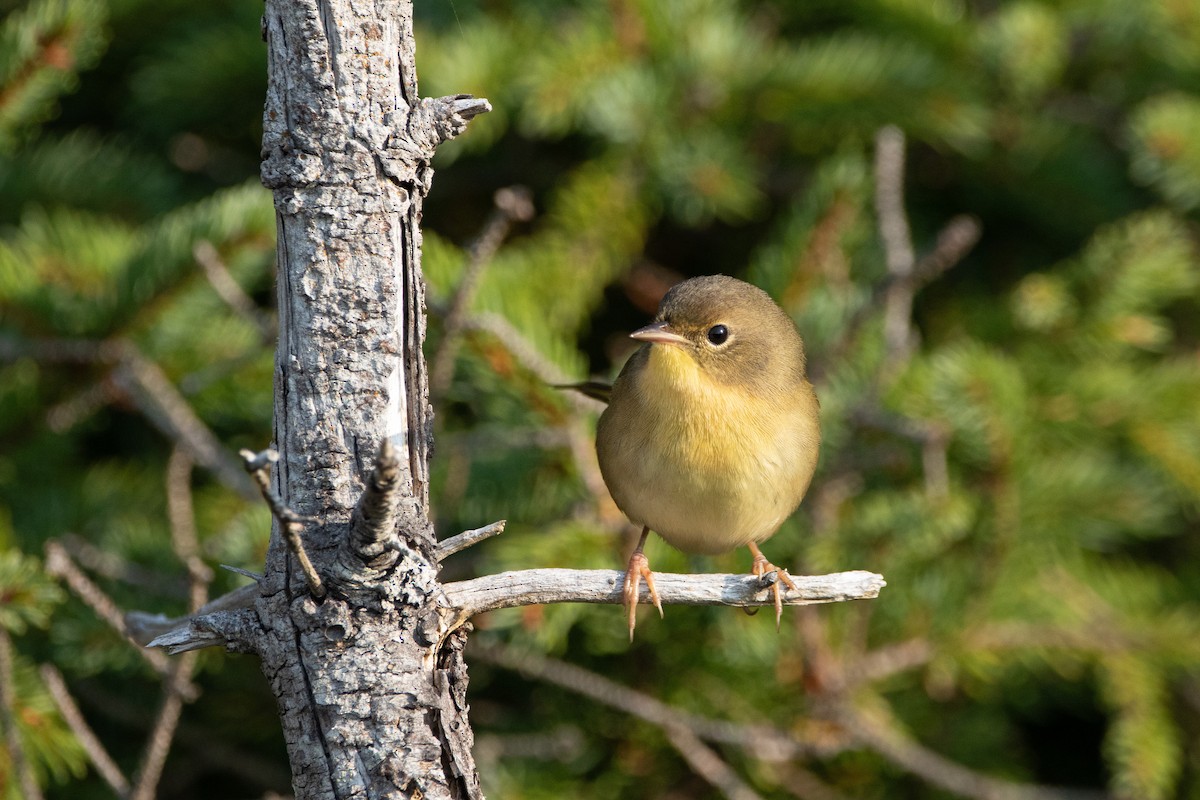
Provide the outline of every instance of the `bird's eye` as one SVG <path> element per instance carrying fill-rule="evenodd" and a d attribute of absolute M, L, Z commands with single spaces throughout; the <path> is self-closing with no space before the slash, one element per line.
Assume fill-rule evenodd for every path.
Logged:
<path fill-rule="evenodd" d="M 728 338 L 729 332 L 726 326 L 718 324 L 709 329 L 707 333 L 707 338 L 710 343 L 717 346 L 724 344 Z"/>

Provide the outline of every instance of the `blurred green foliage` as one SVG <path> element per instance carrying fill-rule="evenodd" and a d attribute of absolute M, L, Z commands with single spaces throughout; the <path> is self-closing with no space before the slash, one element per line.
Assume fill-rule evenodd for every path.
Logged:
<path fill-rule="evenodd" d="M 673 280 L 699 273 L 732 272 L 769 289 L 800 325 L 823 406 L 823 460 L 806 504 L 765 549 L 797 573 L 870 568 L 890 582 L 878 601 L 785 612 L 783 630 L 730 609 L 668 608 L 665 621 L 645 616 L 630 647 L 617 608 L 561 606 L 494 613 L 478 621 L 478 642 L 564 659 L 695 714 L 776 726 L 810 747 L 811 757 L 780 764 L 723 744 L 719 754 L 763 796 L 789 796 L 798 771 L 848 798 L 958 797 L 943 767 L 916 766 L 885 743 L 899 741 L 996 779 L 1100 789 L 1136 800 L 1200 795 L 1200 547 L 1200 250 L 1200 5 L 1172 0 L 1071 2 L 614 0 L 608 3 L 450 0 L 416 9 L 422 93 L 486 95 L 496 108 L 441 151 L 425 217 L 431 354 L 497 187 L 528 184 L 540 210 L 483 269 L 451 384 L 437 406 L 434 503 L 441 535 L 507 518 L 507 533 L 447 562 L 447 579 L 527 566 L 619 567 L 630 543 L 621 518 L 596 488 L 588 416 L 546 385 L 547 372 L 571 379 L 615 375 L 635 328 Z M 34 664 L 56 663 L 120 767 L 135 770 L 158 698 L 155 675 L 121 638 L 40 570 L 44 542 L 58 538 L 121 607 L 182 612 L 186 572 L 171 548 L 163 475 L 174 440 L 121 373 L 123 360 L 96 343 L 119 342 L 150 360 L 227 449 L 264 446 L 270 435 L 272 352 L 257 323 L 224 303 L 198 265 L 196 244 L 208 241 L 233 280 L 262 308 L 272 305 L 273 208 L 255 178 L 266 63 L 255 3 L 125 0 L 0 0 L 0 624 L 16 642 L 15 682 L 24 748 L 50 797 L 109 797 L 55 712 Z M 481 772 L 489 797 L 718 797 L 654 726 L 476 658 L 471 693 Z M 252 660 L 205 652 L 195 679 L 205 696 L 186 709 L 160 797 L 251 797 L 286 788 L 274 705 Z M 922 340 L 910 357 L 885 345 L 881 288 L 888 279 L 875 202 L 874 135 L 891 123 L 907 134 L 906 202 L 919 264 L 952 216 L 972 214 L 983 236 L 963 260 L 917 294 L 914 316 Z M 203 560 L 257 569 L 267 542 L 268 514 L 201 468 L 192 484 Z M 692 560 L 653 541 L 649 554 L 656 570 L 746 571 L 746 554 Z M 0 754 L 0 787 L 15 798 L 16 780 Z M 237 585 L 223 573 L 213 592 Z"/>

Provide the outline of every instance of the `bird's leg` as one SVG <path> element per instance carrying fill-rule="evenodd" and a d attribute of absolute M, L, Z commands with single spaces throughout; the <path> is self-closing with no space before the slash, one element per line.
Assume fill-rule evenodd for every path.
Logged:
<path fill-rule="evenodd" d="M 630 641 L 633 640 L 636 621 L 636 607 L 638 599 L 641 578 L 645 578 L 650 597 L 662 618 L 663 610 L 655 586 L 648 560 L 643 551 L 649 532 L 649 527 L 643 527 L 639 541 L 629 560 L 623 587 L 623 598 L 628 617 Z"/>
<path fill-rule="evenodd" d="M 756 576 L 761 577 L 767 573 L 773 571 L 779 576 L 772 586 L 776 614 L 777 632 L 780 626 L 782 611 L 782 593 L 780 587 L 781 582 L 794 591 L 797 588 L 786 569 L 779 568 L 767 560 L 755 543 L 751 542 L 748 546 L 753 556 L 752 573 Z"/>

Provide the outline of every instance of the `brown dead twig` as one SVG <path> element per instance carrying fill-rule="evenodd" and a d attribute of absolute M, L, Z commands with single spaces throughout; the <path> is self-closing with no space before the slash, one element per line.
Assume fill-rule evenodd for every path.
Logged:
<path fill-rule="evenodd" d="M 697 772 L 712 769 L 710 782 L 732 797 L 740 783 L 717 784 L 729 778 L 727 765 L 712 752 L 702 753 L 694 745 L 702 740 L 740 748 L 757 759 L 785 769 L 796 760 L 816 756 L 828 756 L 854 749 L 866 748 L 930 784 L 978 800 L 1108 800 L 1104 792 L 1025 784 L 992 777 L 945 758 L 913 740 L 893 718 L 883 698 L 869 693 L 856 698 L 842 691 L 850 685 L 849 676 L 826 675 L 826 685 L 834 691 L 823 691 L 813 704 L 822 710 L 820 733 L 807 741 L 800 735 L 808 726 L 793 724 L 788 732 L 768 725 L 745 725 L 692 714 L 575 665 L 497 644 L 482 644 L 473 639 L 470 652 L 485 661 L 587 697 L 659 727 L 680 742 L 681 752 Z M 882 651 L 860 670 L 851 670 L 855 684 L 875 675 L 887 675 L 914 662 L 922 663 L 927 653 L 923 642 L 912 642 L 895 651 Z M 800 778 L 808 784 L 808 791 L 800 796 L 838 800 L 838 793 L 807 771 L 801 770 Z M 841 670 L 836 660 L 829 663 Z M 718 762 L 705 761 L 710 756 Z"/>
<path fill-rule="evenodd" d="M 531 220 L 535 213 L 531 192 L 525 187 L 515 186 L 499 189 L 494 196 L 494 210 L 468 252 L 468 261 L 444 316 L 442 338 L 432 360 L 430 391 L 434 398 L 443 397 L 453 377 L 455 360 L 460 346 L 464 320 L 484 269 L 489 265 L 514 224 Z"/>
<path fill-rule="evenodd" d="M 86 722 L 72 698 L 60 673 L 51 665 L 42 665 L 41 674 L 60 712 L 100 775 L 119 796 L 137 800 L 153 800 L 177 729 L 183 705 L 198 696 L 198 689 L 191 681 L 198 655 L 193 652 L 171 662 L 160 651 L 146 650 L 131 632 L 127 617 L 105 593 L 80 570 L 62 544 L 52 540 L 46 544 L 46 571 L 64 580 L 71 590 L 137 649 L 164 678 L 163 699 L 152 726 L 133 786 L 112 760 Z M 168 463 L 164 478 L 173 549 L 188 573 L 189 613 L 196 613 L 205 605 L 213 572 L 200 560 L 190 485 L 193 463 L 185 448 L 177 445 Z"/>
<path fill-rule="evenodd" d="M 49 664 L 43 664 L 40 668 L 40 674 L 59 712 L 102 779 L 110 786 L 118 797 L 127 797 L 131 785 L 128 780 L 90 727 L 70 693 L 65 681 L 57 668 Z"/>
<path fill-rule="evenodd" d="M 25 356 L 44 363 L 93 364 L 110 367 L 109 374 L 101 381 L 104 389 L 86 393 L 89 398 L 76 397 L 89 408 L 103 399 L 110 400 L 114 396 L 123 397 L 136 406 L 145 418 L 170 440 L 185 450 L 196 464 L 210 471 L 220 482 L 246 499 L 253 499 L 257 496 L 236 461 L 192 408 L 187 400 L 158 364 L 144 355 L 133 342 L 124 339 L 100 340 L 43 339 L 23 341 L 0 337 L 0 360 L 10 361 Z M 48 423 L 61 425 L 70 421 L 80 409 L 63 409 L 64 418 L 48 417 Z"/>
<path fill-rule="evenodd" d="M 243 459 L 246 469 L 252 476 L 272 514 L 279 523 L 290 550 L 297 561 L 308 585 L 310 593 L 315 599 L 322 599 L 326 594 L 326 589 L 322 578 L 315 568 L 305 549 L 302 538 L 303 525 L 310 520 L 298 514 L 286 505 L 283 501 L 270 487 L 270 466 L 279 460 L 279 453 L 270 449 L 257 453 L 244 449 L 238 452 Z"/>

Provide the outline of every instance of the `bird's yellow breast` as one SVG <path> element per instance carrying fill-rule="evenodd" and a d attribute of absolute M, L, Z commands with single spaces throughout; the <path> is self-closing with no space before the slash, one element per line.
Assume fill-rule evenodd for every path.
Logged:
<path fill-rule="evenodd" d="M 800 503 L 815 467 L 819 438 L 816 422 L 816 401 L 808 382 L 765 398 L 713 379 L 682 347 L 654 345 L 640 368 L 621 378 L 598 429 L 598 453 L 602 472 L 618 506 L 635 522 L 646 525 L 676 547 L 689 552 L 716 553 L 768 538 Z M 606 429 L 620 423 L 620 432 Z"/>

